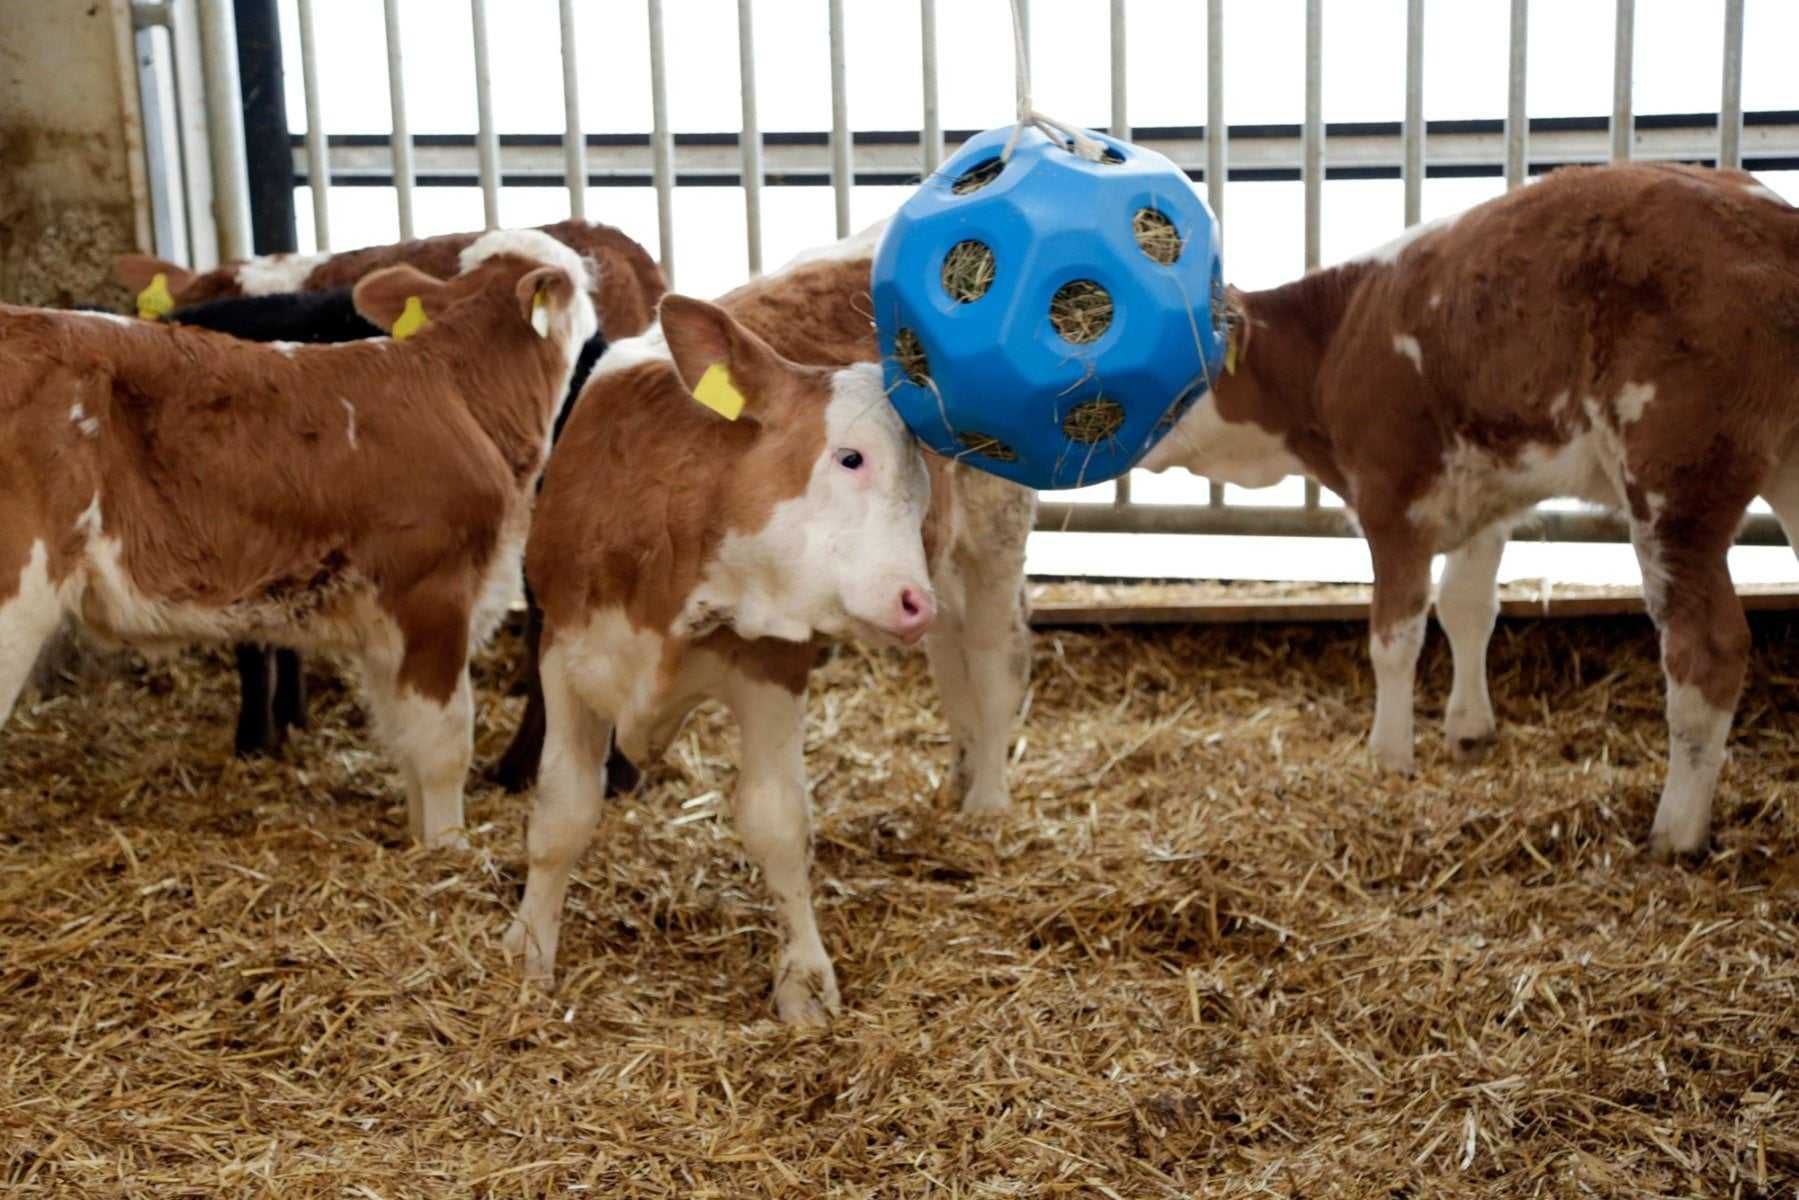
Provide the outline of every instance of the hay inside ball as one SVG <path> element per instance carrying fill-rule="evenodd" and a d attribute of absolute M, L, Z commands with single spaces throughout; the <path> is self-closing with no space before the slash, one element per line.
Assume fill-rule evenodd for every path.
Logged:
<path fill-rule="evenodd" d="M 1160 154 L 1095 133 L 1104 159 L 1092 162 L 1036 128 L 1027 129 L 1009 160 L 1000 158 L 1009 126 L 974 137 L 910 198 L 889 224 L 873 265 L 873 300 L 889 391 L 907 425 L 934 451 L 1040 490 L 1075 487 L 1116 478 L 1134 466 L 1222 370 L 1225 343 L 1220 248 L 1213 216 L 1182 172 Z"/>

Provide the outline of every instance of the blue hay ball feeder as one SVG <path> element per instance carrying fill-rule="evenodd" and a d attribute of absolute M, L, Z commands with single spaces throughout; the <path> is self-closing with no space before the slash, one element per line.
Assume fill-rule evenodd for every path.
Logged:
<path fill-rule="evenodd" d="M 934 451 L 1036 489 L 1067 488 L 1109 480 L 1129 470 L 1169 430 L 1223 366 L 1225 342 L 1220 250 L 1214 218 L 1182 172 L 1160 154 L 1098 134 L 1106 161 L 1084 160 L 1034 127 L 1027 128 L 1009 161 L 999 160 L 1011 127 L 975 136 L 909 199 L 889 224 L 874 260 L 872 294 L 886 379 L 893 401 L 911 430 Z"/>

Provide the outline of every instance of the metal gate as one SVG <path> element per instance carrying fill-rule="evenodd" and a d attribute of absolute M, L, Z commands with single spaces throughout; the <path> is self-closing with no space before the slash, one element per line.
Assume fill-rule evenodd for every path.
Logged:
<path fill-rule="evenodd" d="M 478 128 L 469 134 L 415 136 L 409 133 L 398 0 L 383 0 L 392 135 L 331 135 L 322 126 L 314 0 L 296 0 L 308 129 L 290 139 L 294 184 L 312 189 L 315 238 L 321 249 L 332 246 L 327 196 L 332 187 L 393 186 L 402 238 L 413 236 L 416 189 L 479 183 L 487 227 L 497 226 L 501 187 L 566 187 L 570 214 L 586 215 L 588 188 L 647 188 L 656 193 L 661 259 L 673 267 L 675 188 L 717 186 L 742 187 L 751 271 L 762 269 L 762 199 L 766 187 L 831 187 L 837 237 L 849 234 L 852 185 L 914 183 L 975 130 L 943 130 L 939 116 L 937 0 L 917 0 L 923 106 L 916 130 L 852 130 L 847 108 L 843 0 L 818 0 L 828 8 L 832 124 L 829 130 L 765 133 L 758 122 L 753 0 L 736 2 L 741 91 L 739 129 L 676 135 L 670 129 L 662 0 L 646 0 L 653 128 L 631 135 L 582 133 L 575 23 L 600 7 L 580 0 L 558 0 L 565 128 L 559 135 L 501 134 L 493 123 L 486 0 L 471 0 Z M 1490 0 L 1509 5 L 1507 106 L 1503 119 L 1424 121 L 1424 0 L 1407 0 L 1404 116 L 1392 122 L 1328 124 L 1322 120 L 1324 0 L 1304 0 L 1304 120 L 1298 125 L 1228 125 L 1224 86 L 1227 58 L 1223 0 L 1206 0 L 1207 88 L 1202 125 L 1133 127 L 1127 114 L 1126 0 L 1110 0 L 1110 132 L 1160 151 L 1206 187 L 1210 205 L 1226 220 L 1224 181 L 1300 181 L 1304 194 L 1304 263 L 1319 266 L 1325 179 L 1402 179 L 1405 225 L 1417 223 L 1425 178 L 1502 176 L 1509 188 L 1556 166 L 1633 158 L 1675 160 L 1770 170 L 1799 169 L 1799 111 L 1743 112 L 1744 0 L 1726 0 L 1718 108 L 1713 112 L 1635 117 L 1632 110 L 1635 0 L 1616 0 L 1612 112 L 1604 116 L 1528 119 L 1526 90 L 1529 0 Z M 158 242 L 200 261 L 248 253 L 247 169 L 229 0 L 134 0 Z M 1059 531 L 1334 536 L 1354 533 L 1342 510 L 1308 480 L 1297 506 L 1227 503 L 1224 487 L 1208 484 L 1204 504 L 1134 504 L 1129 476 L 1111 485 L 1110 503 L 1047 497 L 1038 528 Z M 1625 541 L 1623 523 L 1601 512 L 1559 504 L 1538 509 L 1516 535 L 1558 541 Z M 1740 541 L 1782 545 L 1784 537 L 1770 514 L 1751 514 Z"/>

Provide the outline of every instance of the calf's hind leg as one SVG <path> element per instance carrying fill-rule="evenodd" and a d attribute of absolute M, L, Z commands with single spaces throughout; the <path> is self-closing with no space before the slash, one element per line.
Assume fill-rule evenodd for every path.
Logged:
<path fill-rule="evenodd" d="M 48 574 L 47 555 L 43 542 L 34 542 L 24 555 L 9 554 L 0 546 L 0 600 L 0 726 L 4 725 L 29 678 L 44 643 L 54 634 L 62 618 L 61 603 Z"/>
<path fill-rule="evenodd" d="M 379 732 L 399 765 L 407 790 L 409 831 L 416 841 L 435 846 L 466 844 L 462 834 L 462 790 L 472 756 L 473 702 L 466 661 L 468 625 L 466 611 L 451 604 L 418 604 L 400 615 L 402 634 L 378 638 L 363 654 L 365 682 Z"/>
<path fill-rule="evenodd" d="M 1374 580 L 1370 625 L 1370 654 L 1376 680 L 1376 712 L 1370 739 L 1371 750 L 1379 766 L 1405 774 L 1413 768 L 1413 742 L 1415 671 L 1424 636 L 1429 593 L 1429 551 L 1408 518 L 1402 514 L 1396 522 L 1364 523 L 1373 564 Z"/>
<path fill-rule="evenodd" d="M 1646 522 L 1632 521 L 1632 540 L 1643 572 L 1646 603 L 1659 632 L 1665 679 L 1669 749 L 1667 773 L 1650 836 L 1650 853 L 1661 859 L 1702 850 L 1709 834 L 1712 806 L 1734 711 L 1746 670 L 1750 641 L 1748 625 L 1728 572 L 1726 556 L 1737 522 L 1671 521 L 1667 510 L 1652 528 Z M 1742 506 L 1734 506 L 1732 517 L 1740 518 Z"/>
<path fill-rule="evenodd" d="M 1453 663 L 1453 681 L 1445 715 L 1445 733 L 1451 754 L 1461 759 L 1476 755 L 1495 738 L 1496 724 L 1488 689 L 1487 652 L 1499 608 L 1496 578 L 1510 529 L 1503 523 L 1486 528 L 1447 556 L 1436 604 L 1437 617 L 1450 643 Z"/>
<path fill-rule="evenodd" d="M 559 646 L 544 656 L 539 673 L 545 704 L 545 735 L 536 795 L 527 830 L 528 871 L 524 895 L 502 943 L 508 955 L 521 956 L 526 977 L 546 985 L 552 980 L 570 873 L 589 842 L 601 816 L 603 758 L 612 730 L 610 722 L 599 717 L 575 689 L 564 671 L 563 652 Z"/>

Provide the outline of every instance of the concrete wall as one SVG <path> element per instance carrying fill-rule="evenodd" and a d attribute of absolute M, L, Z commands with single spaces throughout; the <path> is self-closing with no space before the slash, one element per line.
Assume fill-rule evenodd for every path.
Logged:
<path fill-rule="evenodd" d="M 110 277 L 114 254 L 151 248 L 128 0 L 0 0 L 0 301 L 40 305 L 99 304 L 122 309 L 129 299 Z"/>

